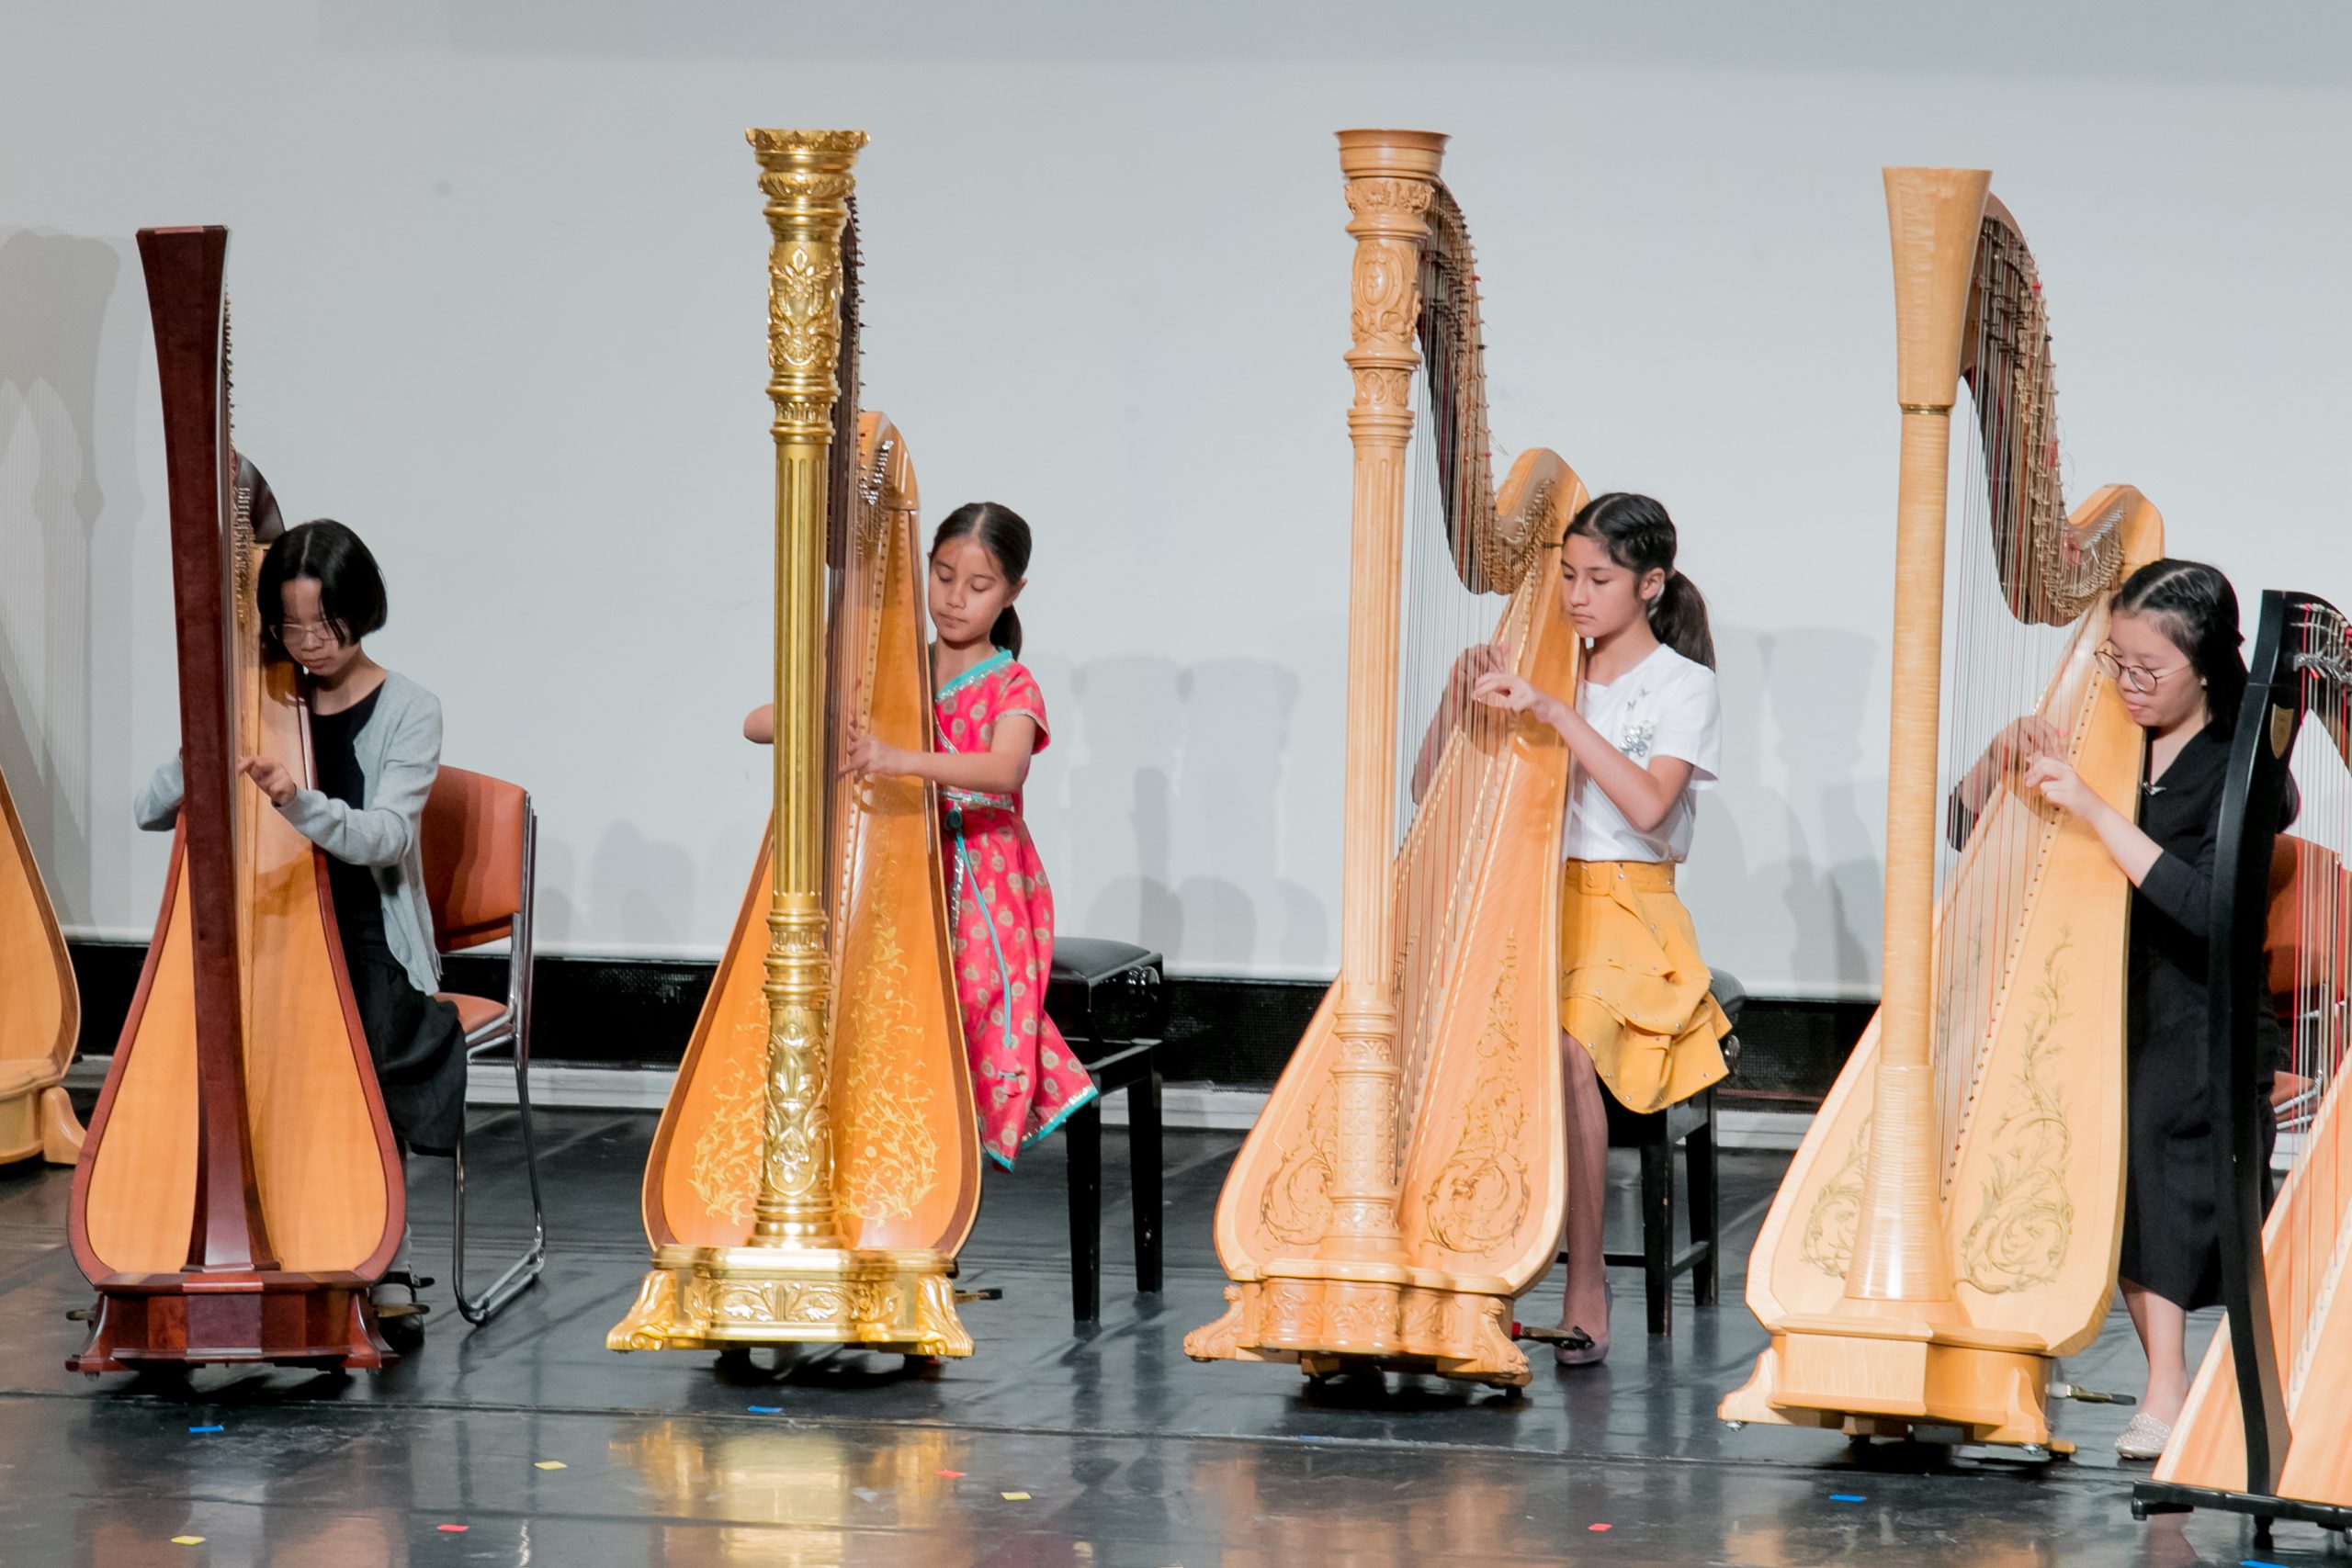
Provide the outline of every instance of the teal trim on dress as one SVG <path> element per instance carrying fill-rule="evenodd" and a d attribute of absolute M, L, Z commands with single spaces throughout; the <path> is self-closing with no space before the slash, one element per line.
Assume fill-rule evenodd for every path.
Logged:
<path fill-rule="evenodd" d="M 935 691 L 934 701 L 942 700 L 960 690 L 1002 665 L 1012 661 L 1012 656 L 1009 650 L 999 649 L 990 656 Z"/>
<path fill-rule="evenodd" d="M 1035 1132 L 1022 1139 L 1019 1148 L 1024 1150 L 1059 1129 L 1075 1111 L 1102 1099 L 1099 1088 L 1091 1081 L 1085 1090 L 1066 1103 L 1062 1110 L 1050 1121 Z"/>

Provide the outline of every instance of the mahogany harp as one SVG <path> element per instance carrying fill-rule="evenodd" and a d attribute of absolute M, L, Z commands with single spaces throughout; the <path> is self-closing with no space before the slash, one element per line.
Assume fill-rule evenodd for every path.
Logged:
<path fill-rule="evenodd" d="M 1340 972 L 1243 1146 L 1221 1192 L 1214 1226 L 1229 1309 L 1184 1341 L 1195 1359 L 1294 1360 L 1311 1377 L 1355 1365 L 1415 1369 L 1508 1385 L 1528 1382 L 1528 1363 L 1509 1335 L 1510 1304 L 1550 1268 L 1566 1201 L 1556 990 L 1557 893 L 1568 755 L 1555 731 L 1467 702 L 1447 672 L 1466 643 L 1491 641 L 1521 673 L 1556 695 L 1575 693 L 1579 648 L 1558 609 L 1558 543 L 1586 495 L 1578 477 L 1550 449 L 1523 451 L 1498 488 L 1492 476 L 1476 277 L 1462 212 L 1439 176 L 1446 137 L 1423 132 L 1362 130 L 1339 133 L 1354 252 L 1351 294 L 1354 474 Z M 1419 664 L 1401 621 L 1430 601 L 1405 564 L 1410 558 L 1457 604 L 1458 637 Z"/>
<path fill-rule="evenodd" d="M 68 1233 L 77 1262 L 99 1292 L 87 1345 L 66 1364 L 89 1374 L 155 1363 L 260 1361 L 378 1368 L 394 1359 L 377 1332 L 367 1292 L 392 1258 L 405 1217 L 401 1168 L 343 964 L 322 855 L 237 773 L 240 755 L 271 756 L 308 781 L 307 711 L 290 663 L 265 660 L 253 593 L 261 553 L 231 442 L 224 275 L 228 231 L 209 227 L 140 231 L 164 406 L 185 791 L 159 921 L 73 1183 Z"/>
<path fill-rule="evenodd" d="M 0 1165 L 41 1157 L 51 1164 L 73 1165 L 84 1145 L 84 1132 L 62 1084 L 78 1039 L 80 1013 L 78 988 L 61 929 L 4 777 L 0 777 Z"/>
<path fill-rule="evenodd" d="M 2021 790 L 2017 768 L 2001 769 L 1982 799 L 1951 786 L 2009 719 L 2034 713 L 2064 731 L 2067 757 L 2102 797 L 2131 810 L 2142 773 L 2143 737 L 2097 666 L 2113 587 L 2162 551 L 2162 520 L 2136 489 L 2105 486 L 2070 514 L 2060 492 L 2052 365 L 2041 286 L 2020 231 L 1981 171 L 1894 168 L 1884 173 L 1893 247 L 1902 436 L 1894 606 L 1883 1005 L 1815 1120 L 1774 1201 L 1751 1258 L 1747 1300 L 1772 1337 L 1750 1381 L 1721 1404 L 1724 1418 L 2052 1450 L 2046 1407 L 2052 1360 L 2089 1343 L 2108 1312 L 2121 1231 L 2127 882 L 2090 830 Z M 1953 426 L 1964 420 L 1966 529 L 1945 528 Z"/>
<path fill-rule="evenodd" d="M 915 475 L 903 438 L 884 414 L 858 410 L 857 253 L 848 169 L 863 133 L 752 131 L 771 202 L 773 323 L 795 320 L 818 330 L 773 344 L 778 416 L 778 806 L 655 1137 L 640 1195 L 654 1266 L 606 1345 L 616 1351 L 832 1341 L 922 1355 L 969 1355 L 973 1344 L 956 1314 L 949 1272 L 977 1214 L 981 1165 L 946 908 L 935 790 L 918 779 L 844 779 L 838 761 L 858 732 L 910 750 L 932 750 L 932 685 L 922 603 L 926 577 Z"/>
<path fill-rule="evenodd" d="M 2135 1514 L 2199 1506 L 2246 1513 L 2302 1520 L 2338 1531 L 2352 1528 L 2352 1454 L 2342 1440 L 2342 1413 L 2352 1404 L 2352 1299 L 2340 1289 L 2352 1242 L 2352 1125 L 2337 1089 L 2352 1029 L 2352 875 L 2345 860 L 2352 846 L 2352 626 L 2334 605 L 2313 595 L 2266 592 L 2224 788 L 2211 914 L 2209 974 L 2211 1074 L 2227 1157 L 2217 1162 L 2219 1225 L 2225 1313 L 2152 1480 L 2135 1488 Z M 2266 1007 L 2279 1018 L 2289 1049 L 2285 1061 L 2265 1062 L 2255 1020 Z M 2265 1116 L 2276 1121 L 2276 1157 L 2266 1159 Z M 2260 1088 L 2267 1068 L 2277 1075 L 2268 1098 Z M 2275 1201 L 2265 1202 L 2282 1167 Z"/>

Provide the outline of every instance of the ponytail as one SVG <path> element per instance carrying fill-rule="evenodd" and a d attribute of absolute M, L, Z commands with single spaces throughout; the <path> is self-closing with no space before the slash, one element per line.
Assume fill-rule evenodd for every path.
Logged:
<path fill-rule="evenodd" d="M 929 554 L 934 559 L 943 546 L 957 538 L 973 537 L 993 556 L 1007 583 L 1016 584 L 1025 578 L 1032 549 L 1032 534 L 1026 522 L 1008 507 L 993 502 L 969 502 L 953 511 L 938 526 Z M 1009 604 L 995 619 L 989 634 L 991 643 L 1018 658 L 1023 645 L 1023 627 L 1014 607 Z"/>
<path fill-rule="evenodd" d="M 991 626 L 990 638 L 992 645 L 1004 649 L 1018 660 L 1023 645 L 1023 635 L 1021 623 L 1015 608 L 1008 604 L 1000 614 Z"/>
<path fill-rule="evenodd" d="M 1656 569 L 1666 573 L 1662 591 L 1646 607 L 1654 635 L 1681 656 L 1713 670 L 1715 657 L 1705 602 L 1693 581 L 1674 568 L 1678 541 L 1675 526 L 1662 503 L 1648 496 L 1626 492 L 1609 492 L 1589 500 L 1577 514 L 1566 533 L 1594 538 L 1616 564 L 1640 577 Z"/>
<path fill-rule="evenodd" d="M 1713 670 L 1715 656 L 1706 604 L 1702 594 L 1686 575 L 1669 568 L 1662 591 L 1648 607 L 1653 635 L 1683 657 Z"/>

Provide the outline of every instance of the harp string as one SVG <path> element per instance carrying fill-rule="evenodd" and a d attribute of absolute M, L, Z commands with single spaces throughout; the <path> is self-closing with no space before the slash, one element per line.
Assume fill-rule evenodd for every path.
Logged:
<path fill-rule="evenodd" d="M 1420 361 L 1412 377 L 1413 425 L 1404 468 L 1404 532 L 1398 596 L 1397 698 L 1392 844 L 1396 858 L 1395 980 L 1399 1011 L 1399 1125 L 1409 1127 L 1428 1079 L 1431 1050 L 1470 909 L 1469 884 L 1495 801 L 1509 721 L 1499 710 L 1472 700 L 1461 663 L 1466 652 L 1494 644 L 1500 625 L 1524 615 L 1529 555 L 1499 536 L 1486 427 L 1481 344 L 1466 237 L 1451 197 L 1441 186 L 1431 206 L 1432 239 L 1425 248 L 1420 280 Z M 1408 1136 L 1396 1142 L 1400 1168 L 1409 1151 Z"/>
<path fill-rule="evenodd" d="M 1979 245 L 1962 361 L 1964 375 L 1951 421 L 1962 451 L 1948 513 L 1960 521 L 1946 533 L 1947 600 L 1939 777 L 1954 813 L 1938 858 L 1937 1021 L 1934 1052 L 1945 1196 L 1949 1200 L 1969 1118 L 1984 1089 L 1985 1060 L 2008 999 L 2037 978 L 2010 974 L 2010 945 L 2028 910 L 2037 869 L 2057 819 L 2051 808 L 2022 793 L 2019 768 L 2004 769 L 1970 811 L 1958 791 L 2007 727 L 2043 709 L 2052 677 L 2075 637 L 2087 635 L 2085 615 L 2114 583 L 2120 554 L 2109 528 L 2086 556 L 2068 531 L 2059 478 L 2048 333 L 2030 256 L 2007 226 L 1989 220 Z M 2046 714 L 2052 724 L 2068 724 L 2070 705 L 2060 700 Z"/>
<path fill-rule="evenodd" d="M 2319 1331 L 2352 1247 L 2346 1201 L 2352 1195 L 2352 1170 L 2342 1158 L 2326 1158 L 2320 1138 L 2341 1149 L 2345 1139 L 2321 1121 L 2342 1069 L 2346 1039 L 2347 900 L 2352 898 L 2346 857 L 2352 849 L 2352 772 L 2347 772 L 2343 748 L 2352 692 L 2351 644 L 2344 616 L 2325 604 L 2298 604 L 2289 632 L 2303 721 L 2290 761 L 2299 806 L 2285 852 L 2293 855 L 2292 929 L 2284 934 L 2293 961 L 2284 976 L 2271 966 L 2273 984 L 2286 978 L 2290 987 L 2272 999 L 2285 1027 L 2287 1048 L 2274 1102 L 2278 1124 L 2273 1172 L 2304 1184 L 2290 1234 L 2271 1237 L 2272 1255 L 2281 1244 L 2289 1249 L 2284 1309 L 2291 1332 L 2281 1367 L 2290 1401 L 2299 1396 L 2319 1348 Z"/>

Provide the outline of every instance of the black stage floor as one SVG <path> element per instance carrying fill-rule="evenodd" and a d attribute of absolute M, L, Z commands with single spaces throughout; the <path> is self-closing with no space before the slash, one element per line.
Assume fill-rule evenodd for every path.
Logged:
<path fill-rule="evenodd" d="M 0 1564 L 1014 1564 L 1598 1563 L 2180 1564 L 2320 1562 L 2320 1534 L 2282 1524 L 2276 1551 L 2256 1553 L 2240 1520 L 2214 1515 L 2135 1525 L 2109 1445 L 2128 1411 L 2075 1404 L 2060 1416 L 2081 1455 L 2039 1474 L 1964 1455 L 1939 1464 L 1899 1449 L 1857 1453 L 1826 1434 L 1719 1426 L 1713 1402 L 1747 1373 L 1762 1338 L 1734 1286 L 1784 1156 L 1737 1153 L 1725 1157 L 1726 1305 L 1701 1312 L 1682 1281 L 1671 1338 L 1645 1338 L 1637 1274 L 1619 1271 L 1613 1360 L 1600 1371 L 1541 1370 L 1521 1398 L 1392 1376 L 1384 1386 L 1312 1389 L 1289 1367 L 1188 1362 L 1179 1342 L 1221 1305 L 1208 1217 L 1238 1134 L 1174 1133 L 1168 1137 L 1169 1290 L 1155 1300 L 1129 1289 L 1122 1134 L 1106 1133 L 1105 1321 L 1075 1337 L 1069 1323 L 1062 1157 L 1056 1141 L 990 1182 L 962 1283 L 1002 1286 L 1005 1299 L 964 1309 L 979 1351 L 928 1378 L 899 1375 L 896 1358 L 820 1360 L 776 1384 L 720 1382 L 711 1354 L 612 1355 L 602 1339 L 630 1302 L 645 1259 L 635 1201 L 651 1117 L 570 1111 L 542 1116 L 554 1252 L 545 1280 L 495 1323 L 469 1333 L 447 1303 L 446 1164 L 416 1162 L 420 1268 L 445 1278 L 427 1344 L 395 1370 L 375 1377 L 206 1369 L 186 1384 L 66 1374 L 81 1329 L 62 1314 L 88 1299 L 62 1239 L 68 1175 L 34 1169 L 0 1174 Z M 475 1237 L 483 1248 L 519 1235 L 512 1118 L 477 1112 Z M 2069 1375 L 2092 1387 L 2135 1389 L 2137 1352 L 2120 1311 Z M 1612 1224 L 1631 1226 L 1630 1166 L 1620 1165 Z"/>

